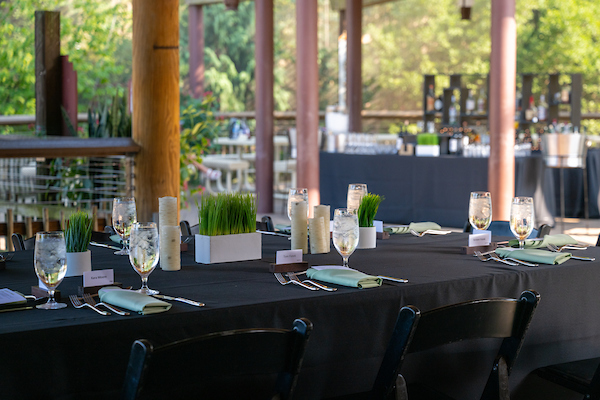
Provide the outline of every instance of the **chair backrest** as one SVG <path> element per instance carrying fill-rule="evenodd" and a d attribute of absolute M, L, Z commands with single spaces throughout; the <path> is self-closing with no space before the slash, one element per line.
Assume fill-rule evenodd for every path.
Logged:
<path fill-rule="evenodd" d="M 487 230 L 491 231 L 493 235 L 513 237 L 514 235 L 510 229 L 510 221 L 492 221 L 490 225 Z M 546 226 L 548 228 L 544 228 L 544 231 L 547 231 L 546 234 L 549 233 L 549 226 L 547 225 L 542 225 L 537 229 L 534 228 L 528 238 L 537 238 L 541 231 L 542 227 Z M 464 227 L 464 233 L 470 233 L 473 231 L 472 227 L 468 221 L 467 222 Z"/>
<path fill-rule="evenodd" d="M 180 221 L 180 225 L 181 235 L 184 236 L 194 236 L 194 235 L 199 233 L 199 225 L 190 226 L 189 222 L 185 220 L 181 220 L 183 221 Z"/>
<path fill-rule="evenodd" d="M 508 391 L 508 376 L 522 345 L 527 330 L 540 297 L 535 291 L 529 290 L 521 293 L 518 299 L 503 298 L 481 299 L 446 306 L 422 313 L 413 307 L 404 307 L 399 314 L 394 331 L 373 387 L 373 398 L 385 398 L 394 388 L 397 376 L 400 371 L 405 355 L 464 340 L 487 338 L 503 338 L 481 398 L 486 399 L 500 399 L 504 385 Z"/>
<path fill-rule="evenodd" d="M 35 246 L 35 236 L 31 238 L 24 240 L 22 235 L 18 233 L 13 233 L 11 237 L 15 252 L 16 251 L 29 250 L 34 248 Z"/>
<path fill-rule="evenodd" d="M 146 339 L 136 340 L 132 347 L 122 395 L 122 399 L 182 399 L 197 398 L 201 394 L 203 399 L 221 398 L 292 399 L 294 389 L 308 339 L 312 330 L 312 324 L 308 319 L 295 319 L 291 330 L 266 328 L 225 331 L 179 341 L 155 348 Z"/>

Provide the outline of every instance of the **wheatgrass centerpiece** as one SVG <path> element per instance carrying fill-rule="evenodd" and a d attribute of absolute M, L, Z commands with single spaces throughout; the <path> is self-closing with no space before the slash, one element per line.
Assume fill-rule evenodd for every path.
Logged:
<path fill-rule="evenodd" d="M 261 234 L 256 232 L 256 198 L 251 194 L 234 193 L 228 194 L 220 193 L 216 195 L 203 196 L 199 205 L 199 234 L 195 236 L 195 256 L 196 262 L 206 264 L 260 259 L 262 255 L 262 247 Z"/>
<path fill-rule="evenodd" d="M 66 277 L 77 276 L 81 276 L 84 272 L 91 271 L 91 253 L 88 247 L 91 240 L 93 225 L 93 218 L 83 211 L 79 211 L 70 215 L 66 223 L 66 227 L 64 231 L 67 255 L 67 270 Z"/>
<path fill-rule="evenodd" d="M 374 225 L 374 220 L 380 204 L 384 199 L 382 196 L 368 192 L 361 200 L 361 202 L 357 212 L 359 227 L 359 242 L 357 248 L 361 249 L 376 248 L 376 229 Z"/>

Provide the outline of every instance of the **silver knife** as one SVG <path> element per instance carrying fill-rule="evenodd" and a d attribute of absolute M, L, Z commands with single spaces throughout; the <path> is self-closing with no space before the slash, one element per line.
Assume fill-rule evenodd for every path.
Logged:
<path fill-rule="evenodd" d="M 152 296 L 161 299 L 168 300 L 177 301 L 189 304 L 194 306 L 201 307 L 205 306 L 205 304 L 200 302 L 195 301 L 179 297 L 174 297 L 166 295 L 156 294 Z"/>
<path fill-rule="evenodd" d="M 95 246 L 107 248 L 115 250 L 121 250 L 121 248 L 120 247 L 112 246 L 105 244 L 94 242 L 90 242 L 90 244 Z"/>

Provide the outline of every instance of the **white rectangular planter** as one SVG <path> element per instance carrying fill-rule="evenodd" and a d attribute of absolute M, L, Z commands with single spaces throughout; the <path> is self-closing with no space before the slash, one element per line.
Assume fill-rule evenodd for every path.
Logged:
<path fill-rule="evenodd" d="M 262 238 L 260 233 L 254 232 L 254 233 L 239 234 L 212 236 L 195 235 L 195 261 L 198 263 L 208 264 L 259 259 L 262 257 Z"/>
<path fill-rule="evenodd" d="M 438 145 L 416 145 L 415 151 L 415 155 L 418 156 L 430 156 L 436 157 L 440 156 L 440 146 Z"/>

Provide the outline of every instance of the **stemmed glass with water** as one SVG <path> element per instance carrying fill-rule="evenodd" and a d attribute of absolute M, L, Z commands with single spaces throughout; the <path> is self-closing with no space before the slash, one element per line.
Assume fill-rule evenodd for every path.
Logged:
<path fill-rule="evenodd" d="M 367 193 L 367 185 L 360 183 L 353 184 L 349 184 L 347 196 L 347 209 L 356 211 L 359 207 L 362 199 Z"/>
<path fill-rule="evenodd" d="M 141 276 L 142 286 L 137 292 L 144 294 L 151 295 L 158 294 L 159 290 L 154 290 L 149 288 L 147 283 L 148 277 L 155 268 L 159 260 L 159 237 L 156 223 L 150 222 L 148 223 L 135 223 L 131 229 L 130 241 L 129 258 L 134 270 Z"/>
<path fill-rule="evenodd" d="M 56 302 L 54 296 L 56 287 L 61 283 L 65 276 L 67 271 L 66 256 L 66 246 L 63 232 L 36 232 L 34 255 L 34 266 L 36 274 L 48 290 L 49 298 L 47 302 L 36 306 L 36 308 L 49 310 L 65 308 L 66 304 Z"/>
<path fill-rule="evenodd" d="M 471 192 L 469 204 L 469 222 L 474 229 L 481 230 L 486 230 L 492 222 L 492 207 L 491 196 L 489 192 Z"/>
<path fill-rule="evenodd" d="M 519 241 L 519 248 L 522 249 L 524 248 L 525 239 L 531 234 L 534 226 L 534 214 L 533 199 L 530 197 L 516 197 L 512 199 L 510 215 L 510 228 L 512 232 Z"/>
<path fill-rule="evenodd" d="M 343 266 L 348 268 L 348 260 L 350 256 L 355 250 L 358 244 L 359 236 L 359 231 L 358 220 L 356 211 L 343 208 L 334 210 L 333 235 L 333 242 L 334 246 L 338 252 L 343 258 Z"/>
<path fill-rule="evenodd" d="M 112 221 L 113 227 L 121 238 L 123 243 L 123 248 L 113 254 L 122 255 L 129 255 L 128 244 L 132 225 L 137 222 L 135 198 L 131 197 L 120 197 L 113 199 Z"/>

